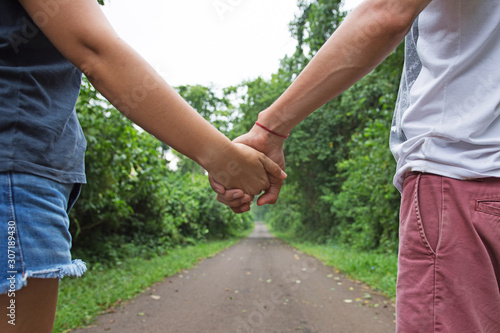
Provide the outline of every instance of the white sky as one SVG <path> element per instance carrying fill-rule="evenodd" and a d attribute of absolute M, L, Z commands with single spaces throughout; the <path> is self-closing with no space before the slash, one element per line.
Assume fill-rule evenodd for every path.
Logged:
<path fill-rule="evenodd" d="M 296 0 L 127 0 L 107 0 L 103 10 L 113 26 L 122 38 L 134 48 L 173 86 L 188 84 L 212 85 L 220 88 L 240 83 L 246 79 L 253 79 L 259 76 L 267 78 L 278 69 L 279 61 L 286 54 L 292 54 L 295 48 L 295 42 L 290 36 L 288 25 L 298 11 Z M 362 0 L 346 0 L 346 8 L 352 8 Z"/>

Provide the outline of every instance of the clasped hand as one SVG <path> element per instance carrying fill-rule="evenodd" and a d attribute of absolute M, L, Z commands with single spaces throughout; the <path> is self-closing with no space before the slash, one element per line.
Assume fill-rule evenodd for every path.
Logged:
<path fill-rule="evenodd" d="M 224 177 L 228 171 L 227 169 L 213 173 L 209 171 L 209 178 L 212 189 L 216 192 L 218 201 L 229 206 L 236 213 L 243 213 L 249 211 L 251 203 L 256 195 L 264 191 L 257 201 L 257 205 L 273 204 L 277 201 L 281 187 L 286 176 L 284 172 L 285 164 L 283 149 L 284 139 L 279 138 L 271 135 L 267 132 L 258 127 L 254 126 L 250 132 L 239 137 L 233 141 L 241 151 L 248 158 L 243 165 L 238 165 L 241 169 L 237 176 L 231 178 L 232 181 L 227 181 Z"/>

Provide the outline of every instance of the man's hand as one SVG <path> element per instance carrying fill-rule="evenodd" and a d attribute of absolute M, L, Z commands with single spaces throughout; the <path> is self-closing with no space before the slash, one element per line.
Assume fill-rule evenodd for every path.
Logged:
<path fill-rule="evenodd" d="M 275 162 L 284 170 L 285 164 L 283 149 L 284 139 L 274 135 L 255 125 L 248 133 L 243 135 L 234 140 L 234 142 L 244 144 L 253 148 L 263 153 L 268 157 Z M 210 183 L 214 191 L 218 193 L 217 197 L 218 201 L 229 206 L 236 213 L 242 213 L 250 210 L 250 206 L 253 196 L 248 195 L 238 189 L 234 189 L 226 190 L 223 186 L 219 184 L 210 176 Z M 284 179 L 273 176 L 269 176 L 270 187 L 258 198 L 257 205 L 273 204 L 277 201 Z"/>
<path fill-rule="evenodd" d="M 229 142 L 231 147 L 216 151 L 213 155 L 210 162 L 206 164 L 206 169 L 211 178 L 216 182 L 226 188 L 233 189 L 240 189 L 245 193 L 251 196 L 259 195 L 263 191 L 267 191 L 273 182 L 281 181 L 286 178 L 286 174 L 279 165 L 262 153 L 251 147 L 240 143 Z M 230 198 L 234 201 L 234 195 Z"/>

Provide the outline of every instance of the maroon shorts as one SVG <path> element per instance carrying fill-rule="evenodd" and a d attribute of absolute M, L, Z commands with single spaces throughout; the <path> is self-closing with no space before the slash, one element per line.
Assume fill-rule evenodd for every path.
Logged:
<path fill-rule="evenodd" d="M 403 188 L 400 221 L 400 238 L 396 309 L 397 317 L 397 333 L 427 333 L 438 332 L 461 333 L 500 333 L 500 178 L 489 178 L 463 181 L 429 174 L 412 173 L 406 178 Z"/>

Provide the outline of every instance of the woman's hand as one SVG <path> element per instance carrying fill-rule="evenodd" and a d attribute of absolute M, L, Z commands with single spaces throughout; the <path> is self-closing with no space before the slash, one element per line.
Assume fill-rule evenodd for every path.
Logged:
<path fill-rule="evenodd" d="M 208 164 L 207 169 L 211 178 L 225 189 L 238 189 L 242 192 L 234 191 L 230 192 L 231 200 L 236 200 L 240 202 L 242 198 L 253 200 L 253 196 L 258 195 L 263 191 L 267 191 L 273 182 L 281 182 L 286 177 L 286 173 L 274 162 L 262 153 L 246 145 L 238 143 L 234 143 L 231 148 L 225 151 L 221 151 L 213 158 L 213 162 Z M 249 194 L 247 196 L 241 195 L 241 193 Z"/>
<path fill-rule="evenodd" d="M 255 125 L 250 132 L 235 139 L 234 142 L 244 144 L 257 150 L 263 153 L 277 163 L 281 169 L 285 169 L 285 163 L 283 151 L 283 147 L 284 139 L 275 136 Z M 218 193 L 217 197 L 218 201 L 229 206 L 236 213 L 242 213 L 250 210 L 250 204 L 254 197 L 246 194 L 245 195 L 244 191 L 233 188 L 229 189 L 216 181 L 213 177 L 210 177 L 210 183 L 213 190 Z M 276 203 L 281 188 L 283 184 L 283 178 L 270 177 L 270 187 L 266 189 L 264 194 L 260 196 L 257 202 L 259 205 L 272 204 Z"/>

